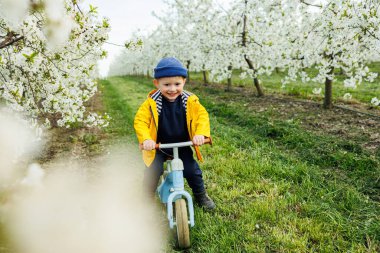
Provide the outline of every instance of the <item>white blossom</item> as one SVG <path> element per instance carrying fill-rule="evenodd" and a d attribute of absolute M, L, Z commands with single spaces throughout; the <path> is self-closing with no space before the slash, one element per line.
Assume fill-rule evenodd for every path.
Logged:
<path fill-rule="evenodd" d="M 96 62 L 105 54 L 100 46 L 107 40 L 110 28 L 107 19 L 99 19 L 95 11 L 80 10 L 76 1 L 66 0 L 50 0 L 45 3 L 45 9 L 29 9 L 29 13 L 16 29 L 4 17 L 0 15 L 0 35 L 7 35 L 0 38 L 0 43 L 4 43 L 4 48 L 0 48 L 0 97 L 12 108 L 23 113 L 33 119 L 37 119 L 45 126 L 52 126 L 69 127 L 73 124 L 86 121 L 88 114 L 84 105 L 97 91 L 97 86 L 94 80 L 97 76 Z M 106 116 L 91 115 L 97 119 L 90 121 L 95 125 L 106 125 Z M 2 6 L 8 1 L 0 0 Z M 26 1 L 30 8 L 31 1 Z M 12 7 L 9 5 L 4 11 Z"/>
<path fill-rule="evenodd" d="M 352 99 L 352 95 L 349 93 L 345 93 L 343 97 L 343 99 L 347 100 L 351 100 Z"/>
<path fill-rule="evenodd" d="M 312 91 L 312 93 L 316 95 L 320 95 L 322 90 L 322 88 L 314 88 Z"/>
<path fill-rule="evenodd" d="M 357 80 L 353 77 L 349 78 L 351 79 L 345 79 L 344 82 L 344 87 L 349 88 L 356 88 L 356 84 Z"/>
<path fill-rule="evenodd" d="M 380 104 L 380 100 L 376 97 L 375 97 L 371 99 L 371 104 L 373 104 L 375 106 L 379 106 Z"/>

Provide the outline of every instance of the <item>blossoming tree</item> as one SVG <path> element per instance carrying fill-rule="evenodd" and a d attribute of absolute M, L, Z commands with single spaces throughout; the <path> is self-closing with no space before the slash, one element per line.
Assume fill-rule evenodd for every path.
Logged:
<path fill-rule="evenodd" d="M 379 28 L 380 22 L 380 18 L 378 15 L 378 4 L 372 1 L 340 0 L 332 0 L 328 1 L 315 1 L 313 2 L 299 1 L 299 7 L 302 13 L 302 22 L 300 22 L 298 29 L 294 29 L 293 36 L 295 38 L 288 47 L 288 58 L 289 76 L 285 83 L 287 83 L 289 79 L 294 80 L 299 76 L 305 82 L 312 80 L 320 83 L 324 83 L 325 87 L 324 101 L 323 108 L 332 108 L 332 101 L 333 83 L 336 79 L 335 69 L 342 69 L 347 76 L 344 81 L 344 86 L 354 88 L 365 80 L 371 82 L 378 74 L 370 72 L 366 65 L 373 54 L 380 51 L 379 45 L 380 32 Z M 317 74 L 313 76 L 310 72 L 303 71 L 308 67 L 312 67 L 317 70 Z"/>
<path fill-rule="evenodd" d="M 377 74 L 370 71 L 366 65 L 372 60 L 378 58 L 380 50 L 380 38 L 378 9 L 379 5 L 377 1 L 357 0 L 309 0 L 270 0 L 266 1 L 250 0 L 233 0 L 229 9 L 219 9 L 208 0 L 189 0 L 183 1 L 169 0 L 166 14 L 160 17 L 161 25 L 144 40 L 144 48 L 141 52 L 144 56 L 133 53 L 126 53 L 124 57 L 132 56 L 126 61 L 132 66 L 140 66 L 133 69 L 152 69 L 159 58 L 165 56 L 175 56 L 185 63 L 191 63 L 191 71 L 209 71 L 213 79 L 218 81 L 231 78 L 233 69 L 241 69 L 241 78 L 248 76 L 253 80 L 258 95 L 263 95 L 263 89 L 259 79 L 262 75 L 271 75 L 276 68 L 284 69 L 287 74 L 283 81 L 283 85 L 291 85 L 297 79 L 307 82 L 314 81 L 325 85 L 324 108 L 332 108 L 332 85 L 337 78 L 335 71 L 345 73 L 344 86 L 353 88 L 365 81 L 373 81 Z M 375 105 L 380 104 L 379 98 L 373 98 L 371 102 Z M 139 62 L 143 58 L 146 64 Z"/>
<path fill-rule="evenodd" d="M 106 41 L 110 27 L 106 19 L 98 20 L 96 7 L 90 6 L 89 10 L 83 10 L 76 0 L 33 1 L 27 0 L 0 0 L 0 97 L 15 110 L 23 113 L 39 122 L 43 122 L 49 126 L 64 126 L 68 127 L 74 124 L 83 123 L 89 126 L 96 125 L 103 126 L 107 124 L 106 116 L 86 112 L 85 104 L 95 93 L 97 89 L 95 81 L 97 60 L 107 55 L 100 47 Z"/>

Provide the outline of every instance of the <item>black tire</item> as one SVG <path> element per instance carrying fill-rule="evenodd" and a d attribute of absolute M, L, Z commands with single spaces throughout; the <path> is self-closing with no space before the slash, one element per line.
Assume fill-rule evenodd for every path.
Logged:
<path fill-rule="evenodd" d="M 176 231 L 178 246 L 181 249 L 185 249 L 190 247 L 191 246 L 190 239 L 190 233 L 188 221 L 188 216 L 186 202 L 184 199 L 179 199 L 175 201 L 175 212 L 176 222 L 177 226 Z"/>

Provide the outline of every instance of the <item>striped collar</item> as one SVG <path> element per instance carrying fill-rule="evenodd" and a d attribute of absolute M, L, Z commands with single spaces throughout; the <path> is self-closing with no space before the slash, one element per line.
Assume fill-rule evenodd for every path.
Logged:
<path fill-rule="evenodd" d="M 154 92 L 149 96 L 156 102 L 157 106 L 157 110 L 159 116 L 160 115 L 162 108 L 162 94 L 160 90 L 158 90 Z M 184 90 L 181 94 L 182 104 L 185 109 L 186 111 L 187 109 L 187 102 L 188 98 L 193 94 L 189 92 Z"/>

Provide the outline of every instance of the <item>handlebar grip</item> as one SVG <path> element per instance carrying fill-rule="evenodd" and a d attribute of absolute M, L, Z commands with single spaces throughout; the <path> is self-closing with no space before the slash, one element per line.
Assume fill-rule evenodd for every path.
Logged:
<path fill-rule="evenodd" d="M 204 144 L 208 144 L 212 145 L 212 141 L 211 137 L 206 137 L 208 138 L 205 138 L 203 146 Z M 161 145 L 156 143 L 155 145 L 155 149 L 159 149 L 160 146 Z M 139 145 L 139 149 L 142 150 L 143 150 L 143 144 L 140 143 Z"/>
<path fill-rule="evenodd" d="M 141 142 L 139 145 L 139 148 L 141 151 L 145 149 L 143 149 L 143 145 Z M 159 144 L 156 143 L 155 145 L 155 149 L 159 149 Z"/>
<path fill-rule="evenodd" d="M 206 137 L 208 138 L 205 138 L 204 144 L 208 144 L 212 145 L 212 141 L 211 137 Z"/>

